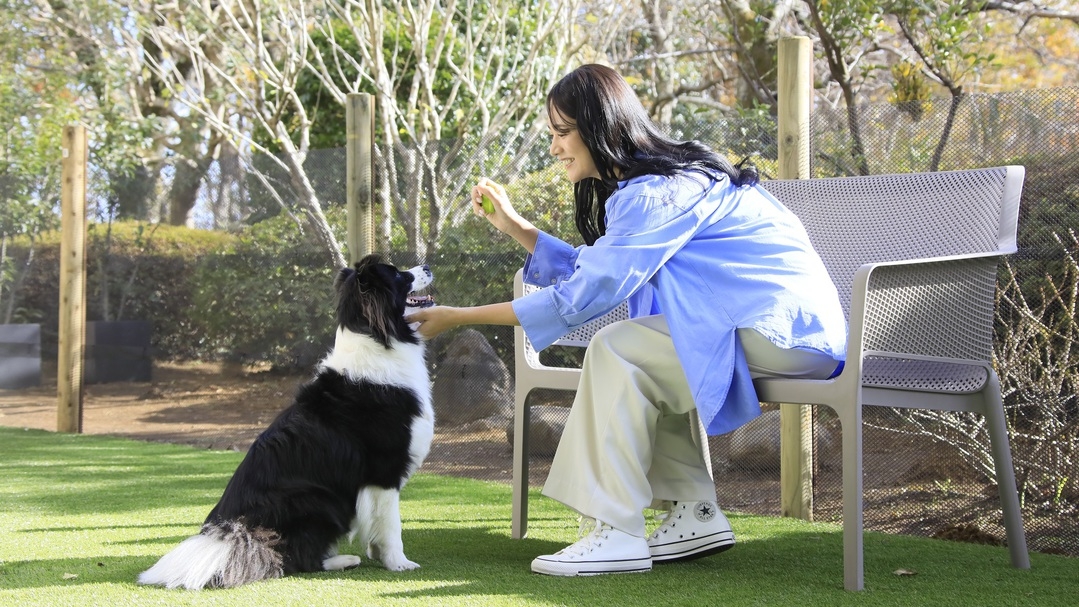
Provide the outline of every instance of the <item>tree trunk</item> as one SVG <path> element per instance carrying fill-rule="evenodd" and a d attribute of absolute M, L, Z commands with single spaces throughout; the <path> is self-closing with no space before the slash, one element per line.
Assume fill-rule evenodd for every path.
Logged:
<path fill-rule="evenodd" d="M 169 196 L 169 225 L 182 226 L 187 225 L 188 216 L 197 202 L 197 197 L 203 178 L 208 170 L 209 162 L 184 159 L 175 165 L 175 173 Z"/>
<path fill-rule="evenodd" d="M 934 151 L 930 164 L 929 171 L 932 172 L 938 171 L 942 157 L 943 152 L 950 137 L 950 133 L 954 125 L 955 118 L 962 100 L 962 93 L 960 88 L 952 91 L 951 101 L 945 125 L 940 139 Z"/>
<path fill-rule="evenodd" d="M 282 156 L 288 168 L 292 185 L 297 195 L 297 201 L 303 209 L 309 227 L 314 233 L 317 240 L 323 247 L 328 255 L 328 260 L 335 269 L 344 267 L 348 265 L 340 246 L 322 210 L 318 197 L 303 168 L 303 156 L 293 144 L 283 124 L 278 123 L 278 136 L 284 147 Z"/>

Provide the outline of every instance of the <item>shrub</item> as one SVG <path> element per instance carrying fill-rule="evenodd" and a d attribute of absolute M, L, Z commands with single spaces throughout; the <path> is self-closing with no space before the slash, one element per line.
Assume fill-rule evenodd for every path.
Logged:
<path fill-rule="evenodd" d="M 200 287 L 192 294 L 191 313 L 200 328 L 200 347 L 214 357 L 241 362 L 266 361 L 279 368 L 306 368 L 315 363 L 332 343 L 334 333 L 332 281 L 338 268 L 327 264 L 325 251 L 315 243 L 309 241 L 289 217 L 278 216 L 251 226 L 235 238 L 228 248 L 217 251 L 200 261 L 191 280 Z M 331 208 L 331 225 L 339 225 L 344 222 L 335 222 L 342 210 Z"/>
<path fill-rule="evenodd" d="M 164 225 L 152 225 L 131 221 L 108 224 L 91 224 L 88 229 L 86 298 L 87 320 L 149 320 L 154 328 L 152 344 L 157 358 L 192 358 L 198 356 L 197 339 L 198 330 L 188 314 L 194 285 L 190 277 L 197 261 L 235 238 L 227 233 L 202 231 Z M 43 233 L 35 246 L 35 254 L 17 293 L 21 312 L 19 321 L 41 323 L 43 357 L 55 357 L 59 308 L 60 260 L 60 232 Z M 29 242 L 14 244 L 15 255 L 25 255 Z"/>

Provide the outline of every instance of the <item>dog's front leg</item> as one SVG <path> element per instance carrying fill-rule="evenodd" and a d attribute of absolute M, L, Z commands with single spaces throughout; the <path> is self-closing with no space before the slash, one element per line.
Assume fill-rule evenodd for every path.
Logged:
<path fill-rule="evenodd" d="M 368 487 L 362 491 L 359 497 L 357 514 L 360 519 L 361 541 L 367 548 L 367 557 L 380 560 L 386 569 L 393 571 L 413 570 L 420 566 L 416 563 L 411 561 L 405 556 L 401 537 L 402 529 L 399 510 L 399 491 L 395 489 Z"/>

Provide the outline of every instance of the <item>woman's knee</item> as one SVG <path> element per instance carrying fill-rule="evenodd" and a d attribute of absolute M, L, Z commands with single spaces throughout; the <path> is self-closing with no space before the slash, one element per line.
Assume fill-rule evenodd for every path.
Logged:
<path fill-rule="evenodd" d="M 598 330 L 591 339 L 588 350 L 602 350 L 624 355 L 643 351 L 651 352 L 657 349 L 668 348 L 673 352 L 673 346 L 665 320 L 660 317 L 645 317 L 641 318 L 618 321 L 605 326 Z"/>

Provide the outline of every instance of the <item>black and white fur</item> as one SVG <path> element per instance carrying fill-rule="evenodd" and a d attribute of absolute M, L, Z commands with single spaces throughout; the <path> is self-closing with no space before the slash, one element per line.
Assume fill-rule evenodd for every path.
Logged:
<path fill-rule="evenodd" d="M 401 571 L 419 567 L 403 554 L 398 492 L 427 456 L 434 432 L 430 382 L 424 358 L 424 343 L 403 318 L 410 293 L 430 285 L 433 276 L 425 265 L 402 272 L 373 255 L 338 273 L 335 280 L 338 326 L 334 348 L 318 366 L 314 378 L 300 387 L 295 399 L 255 441 L 202 526 L 200 534 L 187 539 L 139 576 L 138 583 L 176 588 L 230 587 L 293 573 L 343 569 L 359 565 L 359 556 L 337 554 L 337 543 L 343 536 L 358 537 L 369 558 L 378 558 L 388 570 Z"/>

